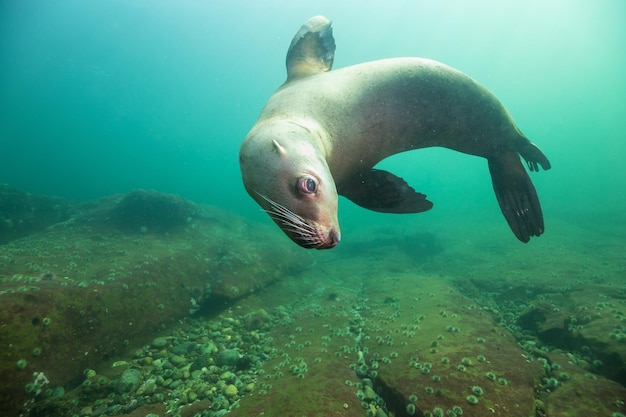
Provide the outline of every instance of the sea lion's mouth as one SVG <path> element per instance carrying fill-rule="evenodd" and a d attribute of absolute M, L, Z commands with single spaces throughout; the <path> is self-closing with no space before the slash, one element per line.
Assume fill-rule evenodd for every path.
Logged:
<path fill-rule="evenodd" d="M 280 204 L 263 195 L 259 194 L 263 199 L 269 203 L 270 209 L 263 209 L 281 229 L 285 234 L 301 247 L 309 249 L 328 249 L 332 248 L 338 244 L 340 240 L 339 232 L 333 229 L 328 230 L 326 228 L 309 221 Z"/>

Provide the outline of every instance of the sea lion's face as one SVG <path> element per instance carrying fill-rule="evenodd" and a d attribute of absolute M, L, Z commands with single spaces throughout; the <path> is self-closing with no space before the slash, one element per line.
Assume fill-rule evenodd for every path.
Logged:
<path fill-rule="evenodd" d="M 311 139 L 309 131 L 299 126 L 282 125 L 276 126 L 266 126 L 252 131 L 245 140 L 240 151 L 240 164 L 244 185 L 251 197 L 262 207 L 289 238 L 299 245 L 305 248 L 326 249 L 334 247 L 340 240 L 340 231 L 337 218 L 338 197 L 334 181 L 323 155 Z"/>

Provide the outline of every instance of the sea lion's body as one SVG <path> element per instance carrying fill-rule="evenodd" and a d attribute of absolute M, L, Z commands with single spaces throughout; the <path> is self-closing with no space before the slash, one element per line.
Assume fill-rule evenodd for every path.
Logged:
<path fill-rule="evenodd" d="M 293 41 L 288 54 L 289 80 L 270 97 L 257 122 L 242 145 L 241 156 L 242 172 L 247 189 L 292 239 L 304 247 L 333 247 L 340 240 L 336 219 L 336 195 L 332 196 L 333 189 L 361 206 L 377 211 L 399 213 L 418 212 L 430 209 L 433 205 L 394 174 L 374 169 L 375 165 L 388 156 L 405 151 L 435 146 L 444 147 L 468 154 L 484 157 L 488 160 L 497 197 L 503 212 L 516 236 L 524 242 L 543 232 L 543 220 L 536 192 L 519 156 L 525 159 L 532 171 L 540 164 L 545 170 L 550 167 L 548 160 L 516 127 L 510 115 L 495 96 L 468 76 L 441 63 L 420 58 L 400 58 L 369 62 L 331 71 L 332 59 L 327 53 L 331 26 L 320 20 L 313 26 L 308 21 Z M 313 245 L 302 241 L 293 223 L 283 216 L 288 213 L 295 214 L 298 220 L 314 228 L 318 237 Z M 321 197 L 314 202 L 305 185 L 298 188 L 305 177 L 312 178 Z M 271 183 L 264 186 L 255 173 Z M 278 205 L 283 214 L 275 216 Z"/>
<path fill-rule="evenodd" d="M 507 111 L 490 92 L 467 76 L 449 67 L 431 60 L 415 58 L 398 58 L 365 63 L 314 75 L 287 83 L 271 96 L 258 119 L 289 118 L 295 120 L 314 120 L 327 134 L 324 145 L 325 157 L 340 194 L 344 180 L 363 169 L 369 169 L 388 156 L 410 150 L 436 146 L 449 148 L 461 152 L 487 158 L 501 156 L 503 152 L 519 152 L 528 141 L 516 128 Z"/>

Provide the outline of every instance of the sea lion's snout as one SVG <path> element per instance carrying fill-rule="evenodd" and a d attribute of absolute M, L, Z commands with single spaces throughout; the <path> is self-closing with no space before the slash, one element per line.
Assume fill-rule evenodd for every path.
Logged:
<path fill-rule="evenodd" d="M 330 232 L 329 237 L 329 246 L 327 247 L 331 248 L 337 245 L 340 241 L 341 237 L 340 238 L 340 233 L 337 231 L 334 230 Z"/>
<path fill-rule="evenodd" d="M 332 249 L 341 241 L 341 235 L 338 226 L 326 226 L 306 220 L 307 226 L 302 226 L 294 229 L 293 224 L 287 225 L 281 220 L 278 224 L 286 235 L 294 242 L 300 246 L 307 249 L 315 249 L 319 250 L 326 249 Z"/>
<path fill-rule="evenodd" d="M 325 238 L 320 240 L 320 245 L 314 248 L 319 250 L 324 249 L 331 249 L 335 247 L 341 240 L 340 233 L 338 230 L 333 229 L 329 231 Z"/>
<path fill-rule="evenodd" d="M 334 210 L 335 215 L 331 216 L 327 215 L 318 220 L 314 220 L 306 216 L 300 215 L 283 205 L 261 194 L 252 194 L 264 210 L 289 238 L 301 247 L 309 249 L 330 249 L 334 247 L 339 243 L 341 234 L 336 217 L 336 210 Z"/>
<path fill-rule="evenodd" d="M 341 233 L 338 225 L 326 225 L 301 218 L 302 222 L 298 227 L 294 227 L 294 223 L 285 223 L 284 219 L 278 219 L 270 215 L 286 235 L 298 245 L 308 249 L 331 249 L 335 247 L 341 239 Z"/>

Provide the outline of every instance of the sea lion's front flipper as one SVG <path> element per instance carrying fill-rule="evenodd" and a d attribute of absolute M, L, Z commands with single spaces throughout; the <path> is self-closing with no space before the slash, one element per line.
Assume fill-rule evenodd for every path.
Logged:
<path fill-rule="evenodd" d="M 509 152 L 488 160 L 494 190 L 502 212 L 513 232 L 519 240 L 525 243 L 529 241 L 531 236 L 540 236 L 544 231 L 544 222 L 541 208 L 535 188 L 517 153 Z"/>
<path fill-rule="evenodd" d="M 331 23 L 325 16 L 315 16 L 306 21 L 295 35 L 289 47 L 286 59 L 286 63 L 288 75 L 288 81 L 298 78 L 322 72 L 330 71 L 334 60 L 335 42 L 332 32 Z"/>
<path fill-rule="evenodd" d="M 358 205 L 367 209 L 379 212 L 392 213 L 416 213 L 426 211 L 432 208 L 433 203 L 427 200 L 425 195 L 417 192 L 402 179 L 384 170 L 373 169 L 366 172 L 362 172 L 357 175 L 350 181 L 340 186 L 338 192 Z"/>

